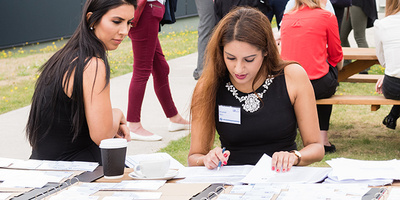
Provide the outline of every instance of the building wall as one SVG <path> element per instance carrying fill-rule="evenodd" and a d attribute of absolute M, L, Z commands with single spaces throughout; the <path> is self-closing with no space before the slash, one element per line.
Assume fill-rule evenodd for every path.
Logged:
<path fill-rule="evenodd" d="M 46 41 L 56 40 L 62 37 L 67 38 L 71 36 L 75 30 L 80 20 L 82 8 L 86 0 L 2 0 L 0 3 L 0 49 Z M 197 15 L 197 11 L 195 5 L 194 0 L 178 0 L 178 5 L 176 15 L 177 19 Z"/>

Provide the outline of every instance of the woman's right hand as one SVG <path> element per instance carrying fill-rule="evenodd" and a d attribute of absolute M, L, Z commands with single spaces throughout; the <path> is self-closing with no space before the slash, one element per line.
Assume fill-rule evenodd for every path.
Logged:
<path fill-rule="evenodd" d="M 229 158 L 230 153 L 227 149 L 224 153 L 222 153 L 222 149 L 219 147 L 217 147 L 212 150 L 209 151 L 207 155 L 206 154 L 203 160 L 204 166 L 208 168 L 209 169 L 213 169 L 218 167 L 219 161 L 222 161 L 221 166 L 226 165 Z"/>

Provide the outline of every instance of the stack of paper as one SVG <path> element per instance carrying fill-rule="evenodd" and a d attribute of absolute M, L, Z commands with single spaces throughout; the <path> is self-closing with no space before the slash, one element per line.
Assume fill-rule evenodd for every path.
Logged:
<path fill-rule="evenodd" d="M 357 160 L 353 159 L 341 158 L 337 158 L 326 162 L 333 168 L 332 172 L 328 175 L 328 179 L 326 179 L 324 183 L 366 183 L 371 186 L 379 186 L 388 184 L 392 183 L 394 179 L 400 179 L 400 160 L 376 161 Z"/>
<path fill-rule="evenodd" d="M 307 183 L 314 183 L 319 182 L 325 179 L 332 168 L 314 167 L 295 167 L 297 166 L 292 167 L 290 171 L 283 173 L 278 173 L 271 170 L 271 166 L 272 158 L 265 154 L 264 154 L 258 162 L 253 169 L 241 182 L 248 183 Z"/>

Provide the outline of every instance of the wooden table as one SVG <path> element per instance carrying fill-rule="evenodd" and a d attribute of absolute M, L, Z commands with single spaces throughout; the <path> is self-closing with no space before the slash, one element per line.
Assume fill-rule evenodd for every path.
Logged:
<path fill-rule="evenodd" d="M 379 64 L 379 62 L 376 55 L 375 48 L 355 48 L 343 47 L 343 55 L 345 60 L 355 60 L 355 61 L 343 67 L 343 69 L 339 71 L 338 78 L 338 82 L 341 82 L 345 80 L 351 76 L 360 72 L 376 64 Z"/>

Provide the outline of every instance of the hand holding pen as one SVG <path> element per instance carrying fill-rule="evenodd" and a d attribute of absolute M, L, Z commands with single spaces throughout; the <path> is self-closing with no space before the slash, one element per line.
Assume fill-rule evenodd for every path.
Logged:
<path fill-rule="evenodd" d="M 222 161 L 220 160 L 217 168 L 218 172 L 220 170 L 222 163 Z M 226 149 L 227 148 L 223 147 L 222 152 L 223 155 L 224 153 Z M 226 165 L 225 162 L 224 164 Z"/>
<path fill-rule="evenodd" d="M 217 168 L 217 169 L 227 164 L 229 158 L 230 152 L 219 147 L 217 147 L 212 150 L 206 155 L 205 156 L 203 160 L 205 166 L 209 169 L 213 169 Z"/>

